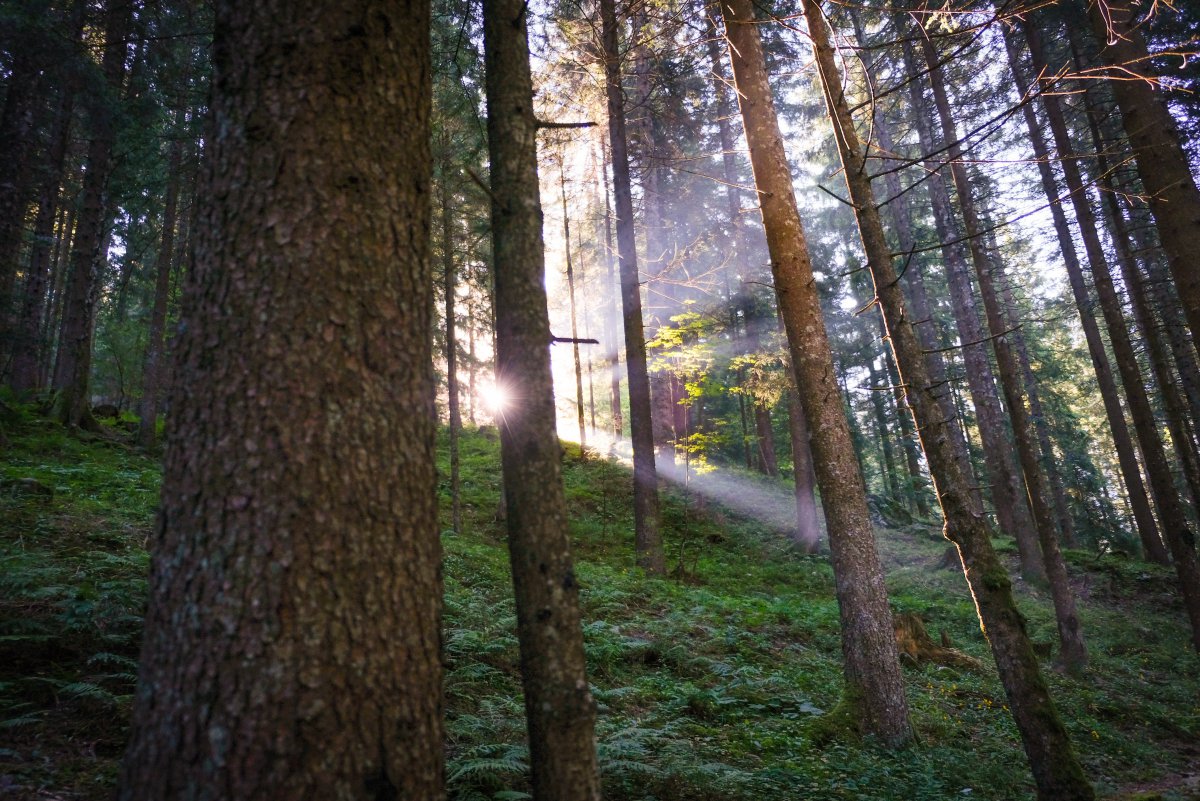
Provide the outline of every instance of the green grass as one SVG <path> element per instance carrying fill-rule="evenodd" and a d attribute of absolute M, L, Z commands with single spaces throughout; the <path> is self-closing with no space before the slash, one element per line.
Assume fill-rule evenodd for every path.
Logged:
<path fill-rule="evenodd" d="M 622 467 L 568 450 L 564 470 L 583 603 L 589 672 L 599 704 L 598 745 L 608 799 L 1031 799 L 1030 777 L 996 676 L 934 667 L 904 669 L 919 745 L 893 753 L 847 735 L 831 737 L 824 713 L 837 705 L 841 688 L 838 616 L 827 557 L 797 553 L 777 532 L 671 489 L 664 492 L 664 527 L 671 578 L 647 579 L 633 566 L 630 478 Z M 27 413 L 8 433 L 11 446 L 0 463 L 0 479 L 32 478 L 55 491 L 52 499 L 6 487 L 0 495 L 0 796 L 101 799 L 110 795 L 127 725 L 145 592 L 146 544 L 153 520 L 159 474 L 156 462 L 116 441 L 70 437 Z M 1200 676 L 1168 570 L 1073 552 L 1068 554 L 1094 663 L 1081 680 L 1050 673 L 1050 682 L 1087 771 L 1104 797 L 1189 798 L 1182 778 L 1200 756 Z M 515 799 L 528 791 L 515 619 L 499 504 L 498 445 L 493 431 L 463 437 L 463 533 L 443 532 L 446 575 L 446 674 L 448 774 L 454 798 Z M 944 630 L 956 646 L 986 662 L 990 658 L 960 572 L 934 569 L 947 545 L 934 528 L 916 527 L 878 532 L 894 610 L 922 614 L 934 634 Z M 1046 593 L 1021 588 L 1020 600 L 1035 642 L 1054 643 L 1054 622 Z"/>

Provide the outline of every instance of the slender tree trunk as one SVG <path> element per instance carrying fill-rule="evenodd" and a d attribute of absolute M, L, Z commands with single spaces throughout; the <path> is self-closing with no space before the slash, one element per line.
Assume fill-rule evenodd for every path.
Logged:
<path fill-rule="evenodd" d="M 778 462 L 775 449 L 772 428 L 772 423 L 769 408 L 762 404 L 755 402 L 754 407 L 755 422 L 758 445 L 758 462 L 759 470 L 766 475 L 775 477 L 779 475 Z"/>
<path fill-rule="evenodd" d="M 1005 313 L 1005 325 L 1011 332 L 1013 347 L 1028 398 L 1030 415 L 1036 434 L 1044 472 L 1049 481 L 1056 518 L 1064 546 L 1075 547 L 1076 539 L 1073 519 L 1070 513 L 1062 480 L 1054 454 L 1049 426 L 1041 399 L 1038 380 L 1033 370 L 1026 339 L 1016 314 L 1017 306 L 1011 284 L 1003 270 L 1003 264 L 997 260 L 997 265 Z"/>
<path fill-rule="evenodd" d="M 619 351 L 620 347 L 618 318 L 620 314 L 618 308 L 620 292 L 614 275 L 613 264 L 614 247 L 612 225 L 612 215 L 608 176 L 609 170 L 608 151 L 602 134 L 600 147 L 602 158 L 601 181 L 604 193 L 604 217 L 606 290 L 610 303 L 605 319 L 606 337 L 608 344 L 608 360 L 610 372 L 610 397 L 612 425 L 615 439 L 620 440 L 624 435 L 624 427 L 621 392 Z"/>
<path fill-rule="evenodd" d="M 533 797 L 539 801 L 599 801 L 600 789 L 594 738 L 596 707 L 588 686 L 576 581 L 570 551 L 549 351 L 551 337 L 544 284 L 543 216 L 539 198 L 536 135 L 527 33 L 528 8 L 524 0 L 497 0 L 484 7 L 484 25 L 489 148 L 493 196 L 492 227 L 496 286 L 498 379 L 503 386 L 521 388 L 522 403 L 506 410 L 500 431 L 508 530 L 521 650 L 521 666 L 531 758 Z"/>
<path fill-rule="evenodd" d="M 468 361 L 468 419 L 472 427 L 477 427 L 476 410 L 477 397 L 476 392 L 477 365 L 476 340 L 474 307 L 468 296 L 467 309 Z"/>
<path fill-rule="evenodd" d="M 161 363 L 164 350 L 164 336 L 172 271 L 175 264 L 175 240 L 183 158 L 183 134 L 186 115 L 187 91 L 181 91 L 175 115 L 174 134 L 177 138 L 171 143 L 168 161 L 168 173 L 162 231 L 156 262 L 156 282 L 142 380 L 142 396 L 139 411 L 138 445 L 149 450 L 155 445 L 160 391 Z"/>
<path fill-rule="evenodd" d="M 637 262 L 631 186 L 625 129 L 624 100 L 617 43 L 617 25 L 614 0 L 600 0 L 608 117 L 615 201 L 616 227 L 630 404 L 630 426 L 634 460 L 634 495 L 635 541 L 638 565 L 654 576 L 665 573 L 665 560 L 659 528 L 659 503 L 655 463 L 653 425 Z"/>
<path fill-rule="evenodd" d="M 944 416 L 951 421 L 951 430 L 954 435 L 953 443 L 969 473 L 970 457 L 961 418 L 957 416 L 945 362 L 941 354 L 942 337 L 930 306 L 922 265 L 916 255 L 916 243 L 909 196 L 903 191 L 900 172 L 888 168 L 883 175 L 889 200 L 885 204 L 889 212 L 898 252 L 906 254 L 903 272 L 903 279 L 908 305 L 914 317 L 917 333 L 926 352 L 926 358 Z M 1014 515 L 1027 514 L 1027 510 L 1014 503 L 1005 483 L 997 484 L 993 476 L 994 492 L 999 494 L 994 503 L 1002 530 L 1013 537 Z M 873 114 L 874 128 L 883 162 L 896 158 L 896 146 L 892 136 L 891 125 L 880 108 Z M 916 453 L 915 436 L 907 416 L 900 414 L 910 474 L 920 481 L 919 467 L 914 471 Z M 857 43 L 863 48 L 869 45 L 859 10 L 851 9 Z M 919 514 L 928 515 L 928 509 L 923 496 L 918 492 Z M 874 64 L 867 63 L 869 78 L 874 79 Z M 902 390 L 897 396 L 903 398 Z"/>
<path fill-rule="evenodd" d="M 51 277 L 51 260 L 56 220 L 74 109 L 75 86 L 69 80 L 63 88 L 56 113 L 44 178 L 39 189 L 38 208 L 22 307 L 18 317 L 12 373 L 12 388 L 19 393 L 40 389 L 42 384 L 40 364 L 45 357 L 44 351 L 48 346 L 43 337 L 48 285 Z"/>
<path fill-rule="evenodd" d="M 865 250 L 891 343 L 944 513 L 946 536 L 956 545 L 1030 762 L 1040 798 L 1046 801 L 1090 800 L 1094 797 L 1046 687 L 1012 595 L 1010 582 L 991 545 L 987 525 L 971 502 L 967 477 L 953 449 L 948 425 L 938 405 L 920 341 L 907 314 L 867 172 L 865 154 L 854 127 L 828 31 L 817 0 L 804 0 L 804 9 L 847 182 Z"/>
<path fill-rule="evenodd" d="M 873 359 L 867 363 L 869 376 L 872 407 L 877 433 L 881 446 L 886 485 L 892 497 L 898 499 L 903 498 L 898 481 L 896 462 L 891 439 L 891 427 L 889 423 L 889 416 L 886 409 L 885 388 Z"/>
<path fill-rule="evenodd" d="M 196 225 L 195 270 L 189 278 L 177 351 L 179 378 L 171 409 L 162 505 L 152 549 L 151 594 L 129 745 L 117 796 L 124 801 L 179 799 L 214 801 L 443 798 L 441 559 L 437 523 L 431 336 L 432 278 L 428 249 L 430 173 L 430 6 L 417 2 L 263 0 L 215 4 L 213 108 L 215 118 Z"/>
<path fill-rule="evenodd" d="M 1043 189 L 1049 201 L 1052 218 L 1077 309 L 1108 421 L 1135 524 L 1147 559 L 1162 564 L 1168 563 L 1167 553 L 1161 541 L 1142 479 L 1133 441 L 1119 399 L 1117 386 L 1094 313 L 1094 304 L 1084 278 L 1082 268 L 1062 204 L 1054 201 L 1059 197 L 1058 186 L 1050 167 L 1050 152 L 1031 103 L 1025 103 L 1023 113 L 1040 173 Z M 1029 83 L 1021 66 L 1013 33 L 1007 33 L 1005 37 L 1011 71 L 1019 94 L 1023 97 L 1029 93 Z"/>
<path fill-rule="evenodd" d="M 76 214 L 75 203 L 65 203 L 62 217 L 59 224 L 52 264 L 50 295 L 47 303 L 48 311 L 43 328 L 42 338 L 46 345 L 43 360 L 39 367 L 41 378 L 39 383 L 43 386 L 50 386 L 57 372 L 60 350 L 59 336 L 64 290 L 67 279 L 70 246 L 74 236 Z"/>
<path fill-rule="evenodd" d="M 95 309 L 100 287 L 99 264 L 106 217 L 105 194 L 113 166 L 113 148 L 115 136 L 114 112 L 104 98 L 94 99 L 90 114 L 91 132 L 81 205 L 70 260 L 70 270 L 64 294 L 63 318 L 60 330 L 59 357 L 54 385 L 56 393 L 52 416 L 65 425 L 91 428 L 97 425 L 91 415 L 89 390 Z M 105 12 L 105 44 L 101 67 L 110 102 L 114 102 L 121 92 L 127 53 L 126 35 L 131 21 L 133 4 L 125 0 L 108 0 Z"/>
<path fill-rule="evenodd" d="M 595 392 L 592 352 L 589 348 L 586 364 L 588 395 L 588 408 L 591 431 L 597 431 Z M 579 279 L 582 286 L 586 287 L 586 256 L 582 232 L 577 237 L 577 247 L 576 252 L 579 256 Z M 590 339 L 589 315 L 585 310 L 583 329 L 583 339 Z"/>
<path fill-rule="evenodd" d="M 794 384 L 793 374 L 789 367 L 788 415 L 792 446 L 794 489 L 797 522 L 794 539 L 798 546 L 806 553 L 812 553 L 816 551 L 820 538 L 820 527 L 818 508 L 815 497 L 816 477 L 810 446 L 810 432 Z"/>
<path fill-rule="evenodd" d="M 925 498 L 926 486 L 925 477 L 920 467 L 920 443 L 912 424 L 912 415 L 905 411 L 908 402 L 903 388 L 900 384 L 900 373 L 892 356 L 892 349 L 883 347 L 883 364 L 889 384 L 895 387 L 893 394 L 899 419 L 905 463 L 908 473 L 908 488 L 907 497 L 919 517 L 929 517 L 929 500 Z M 954 422 L 954 429 L 958 430 L 959 441 L 954 445 L 955 451 L 966 450 L 966 440 L 962 438 L 962 426 Z M 888 329 L 880 317 L 880 342 L 887 342 Z M 934 387 L 940 397 L 949 392 L 950 384 Z M 955 420 L 961 423 L 962 419 L 955 410 L 954 416 L 947 416 L 945 420 Z M 970 472 L 970 462 L 964 462 L 964 469 Z M 923 340 L 921 348 L 926 348 Z M 960 460 L 963 453 L 959 452 Z"/>
<path fill-rule="evenodd" d="M 1061 645 L 1060 658 L 1068 670 L 1079 671 L 1086 665 L 1088 656 L 1073 595 L 1059 547 L 1053 512 L 1048 502 L 1049 494 L 1041 467 L 1036 440 L 1025 404 L 1017 365 L 999 301 L 992 264 L 982 236 L 984 228 L 977 213 L 960 146 L 936 50 L 929 39 L 921 39 L 943 138 L 949 145 L 947 155 L 984 308 L 1001 384 L 1012 423 L 1015 442 L 1053 600 Z"/>
<path fill-rule="evenodd" d="M 1200 193 L 1181 142 L 1180 134 L 1161 93 L 1157 92 L 1149 74 L 1151 63 L 1140 23 L 1141 8 L 1128 0 L 1088 3 L 1088 13 L 1097 41 L 1104 43 L 1100 50 L 1100 61 L 1114 70 L 1114 79 L 1109 82 L 1123 116 L 1123 122 L 1137 161 L 1138 172 L 1149 198 L 1149 202 L 1187 318 L 1194 344 L 1200 349 L 1200 271 L 1195 264 L 1196 253 L 1200 253 Z M 1200 648 L 1200 634 L 1198 630 L 1196 643 Z"/>
<path fill-rule="evenodd" d="M 1097 222 L 1091 207 L 1077 158 L 1070 155 L 1074 151 L 1059 98 L 1051 94 L 1042 97 L 1083 239 L 1101 307 L 1110 335 L 1110 340 L 1141 450 L 1163 533 L 1175 565 L 1186 609 L 1191 623 L 1194 647 L 1200 652 L 1200 569 L 1186 515 L 1172 476 L 1166 452 L 1145 387 L 1129 331 L 1098 234 Z M 1027 24 L 1025 30 L 1035 69 L 1042 70 L 1046 64 L 1037 31 Z M 1195 223 L 1200 233 L 1200 217 Z"/>
<path fill-rule="evenodd" d="M 37 98 L 40 93 L 40 68 L 32 53 L 18 48 L 10 65 L 3 108 L 0 114 L 0 160 L 0 373 L 7 366 L 13 341 L 10 333 L 17 275 L 26 215 L 31 193 L 31 155 L 33 151 Z"/>
<path fill-rule="evenodd" d="M 456 295 L 457 287 L 454 247 L 452 198 L 449 183 L 452 169 L 449 157 L 448 143 L 442 143 L 446 149 L 443 159 L 440 192 L 440 223 L 445 325 L 445 353 L 447 376 L 448 422 L 448 438 L 450 469 L 451 525 L 454 532 L 462 533 L 461 467 L 460 442 L 462 419 L 458 375 L 458 356 Z"/>
<path fill-rule="evenodd" d="M 765 65 L 763 50 L 751 0 L 721 0 L 735 81 L 771 260 L 777 296 L 788 339 L 793 372 L 806 418 L 811 426 L 813 454 L 827 522 L 840 611 L 847 690 L 844 700 L 864 729 L 892 747 L 910 740 L 911 730 L 883 577 L 875 548 L 862 476 L 855 458 L 848 422 L 842 406 L 820 304 Z"/>
<path fill-rule="evenodd" d="M 586 447 L 587 443 L 584 400 L 583 395 L 582 364 L 580 355 L 574 271 L 571 251 L 569 213 L 567 201 L 564 165 L 560 164 L 560 184 L 563 219 L 564 248 L 568 289 L 571 332 L 574 366 L 576 389 L 576 407 L 581 458 L 586 457 Z"/>
<path fill-rule="evenodd" d="M 936 230 L 940 240 L 955 318 L 963 353 L 964 366 L 984 452 L 984 462 L 996 504 L 996 515 L 1001 531 L 1012 537 L 1017 544 L 1022 574 L 1029 581 L 1039 582 L 1045 579 L 1045 570 L 1033 520 L 1029 515 L 1028 497 L 1014 462 L 988 350 L 987 337 L 979 318 L 967 266 L 950 196 L 940 173 L 941 164 L 932 158 L 925 158 L 925 167 L 931 174 L 927 183 Z M 915 80 L 910 84 L 911 114 L 924 153 L 935 153 L 934 137 L 924 110 L 926 105 L 921 82 Z M 905 41 L 904 58 L 909 75 L 921 74 L 911 44 Z"/>

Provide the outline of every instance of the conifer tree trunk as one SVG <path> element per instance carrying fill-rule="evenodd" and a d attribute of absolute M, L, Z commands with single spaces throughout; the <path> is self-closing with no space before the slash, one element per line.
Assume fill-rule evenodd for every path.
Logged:
<path fill-rule="evenodd" d="M 580 355 L 575 286 L 574 269 L 571 250 L 569 213 L 567 201 L 564 165 L 560 164 L 560 183 L 563 219 L 564 252 L 565 256 L 571 331 L 573 358 L 576 388 L 576 408 L 581 458 L 586 457 L 587 440 L 583 391 L 582 364 Z"/>
<path fill-rule="evenodd" d="M 1033 519 L 1029 514 L 1028 498 L 1014 461 L 988 350 L 987 337 L 979 318 L 962 243 L 950 196 L 940 171 L 941 164 L 932 158 L 926 158 L 924 164 L 930 175 L 927 186 L 949 286 L 951 303 L 962 347 L 964 367 L 984 451 L 984 463 L 994 494 L 998 522 L 1002 531 L 1013 537 L 1018 547 L 1022 576 L 1037 583 L 1045 579 L 1045 569 Z M 920 80 L 913 80 L 909 85 L 912 118 L 922 151 L 927 154 L 935 152 L 934 137 L 925 113 L 926 104 Z M 911 43 L 904 41 L 904 58 L 909 75 L 920 74 Z"/>
<path fill-rule="evenodd" d="M 578 594 L 568 538 L 567 511 L 561 472 L 561 447 L 555 431 L 555 411 L 550 356 L 551 338 L 544 281 L 545 266 L 537 163 L 537 147 L 527 29 L 529 10 L 524 0 L 496 0 L 483 7 L 492 209 L 491 217 L 496 295 L 497 381 L 521 399 L 504 411 L 500 429 L 508 537 L 517 613 L 522 678 L 531 758 L 533 797 L 539 801 L 599 801 L 600 791 L 594 736 L 596 709 L 587 680 Z"/>
<path fill-rule="evenodd" d="M 1011 283 L 1006 276 L 1002 283 L 1004 308 L 1011 311 L 1005 315 L 1006 326 L 1012 331 L 1013 347 L 1029 400 L 1030 416 L 1036 432 L 1044 470 L 1049 481 L 1059 530 L 1065 546 L 1074 548 L 1077 544 L 1073 519 L 1070 512 L 1060 472 L 1056 468 L 1056 463 L 1049 426 L 1041 400 L 1037 377 L 1033 371 L 1026 339 L 1015 316 L 1016 303 L 1011 288 Z"/>
<path fill-rule="evenodd" d="M 1031 103 L 1025 103 L 1022 108 L 1044 191 L 1050 203 L 1050 211 L 1091 360 L 1112 436 L 1130 507 L 1146 560 L 1165 565 L 1169 560 L 1159 534 L 1142 479 L 1134 444 L 1125 419 L 1111 367 L 1094 313 L 1094 304 L 1084 278 L 1082 268 L 1062 204 L 1053 201 L 1059 197 L 1058 186 L 1051 169 L 1049 149 Z M 1021 66 L 1013 32 L 1005 32 L 1005 42 L 1011 70 L 1019 96 L 1025 97 L 1029 91 L 1029 83 Z"/>
<path fill-rule="evenodd" d="M 844 411 L 810 259 L 764 61 L 763 50 L 751 0 L 722 0 L 721 4 L 742 117 L 770 255 L 779 307 L 789 342 L 791 363 L 805 416 L 812 428 L 812 449 L 827 523 L 841 621 L 846 691 L 843 701 L 865 730 L 890 747 L 909 741 L 911 729 L 885 588 L 872 533 L 863 480 L 855 456 L 848 422 Z"/>
<path fill-rule="evenodd" d="M 1098 185 L 1104 206 L 1102 210 L 1114 243 L 1123 281 L 1132 305 L 1135 321 L 1145 341 L 1145 350 L 1160 394 L 1172 445 L 1182 470 L 1196 509 L 1200 511 L 1200 464 L 1194 440 L 1188 426 L 1188 416 L 1182 393 L 1173 375 L 1167 346 L 1163 341 L 1162 330 L 1154 315 L 1144 277 L 1138 266 L 1133 247 L 1133 242 L 1118 197 L 1118 188 L 1104 149 L 1104 139 L 1097 120 L 1100 110 L 1091 105 L 1090 96 L 1085 95 L 1089 131 L 1095 152 L 1094 179 Z"/>
<path fill-rule="evenodd" d="M 867 364 L 870 381 L 871 403 L 877 431 L 877 436 L 881 444 L 886 484 L 891 495 L 897 499 L 903 498 L 899 486 L 890 432 L 889 418 L 885 406 L 884 385 L 872 358 Z"/>
<path fill-rule="evenodd" d="M 1200 349 L 1200 272 L 1195 263 L 1196 254 L 1200 252 L 1200 193 L 1182 145 L 1178 129 L 1161 94 L 1156 92 L 1148 72 L 1151 64 L 1139 19 L 1142 10 L 1130 0 L 1106 0 L 1088 3 L 1088 14 L 1096 39 L 1103 44 L 1100 50 L 1100 61 L 1115 70 L 1114 79 L 1109 82 L 1122 114 L 1124 127 L 1135 155 L 1140 178 L 1149 198 L 1149 202 L 1196 347 Z"/>
<path fill-rule="evenodd" d="M 35 116 L 41 68 L 27 48 L 17 48 L 8 70 L 3 106 L 0 112 L 0 164 L 0 368 L 6 365 L 12 345 L 10 330 L 24 223 L 31 192 L 30 182 L 31 176 L 30 159 L 35 137 Z"/>
<path fill-rule="evenodd" d="M 913 425 L 911 415 L 907 410 L 907 401 L 894 360 L 891 348 L 884 348 L 885 376 L 892 387 L 902 433 L 905 459 L 910 484 L 909 495 L 912 500 L 914 511 L 922 518 L 929 516 L 930 512 L 926 495 L 926 482 L 922 472 L 919 454 L 919 445 Z M 886 336 L 886 327 L 880 318 L 881 342 Z M 965 449 L 965 438 L 954 446 L 957 453 L 960 446 Z M 956 436 L 961 438 L 963 434 L 961 426 L 956 426 L 957 430 Z M 961 421 L 956 412 L 954 419 Z M 939 391 L 946 391 L 944 387 Z"/>
<path fill-rule="evenodd" d="M 888 168 L 883 175 L 889 200 L 886 204 L 890 217 L 898 252 L 907 254 L 903 271 L 903 280 L 908 306 L 914 316 L 917 333 L 926 352 L 926 358 L 943 413 L 950 422 L 954 446 L 969 474 L 970 470 L 970 457 L 962 421 L 957 414 L 945 363 L 941 350 L 942 338 L 930 305 L 922 267 L 916 254 L 916 243 L 909 195 L 903 191 L 900 172 Z M 1016 525 L 1015 515 L 1028 514 L 1021 504 L 1013 502 L 1009 484 L 993 477 L 994 504 L 1001 529 L 1011 536 Z M 884 159 L 895 158 L 896 148 L 890 124 L 882 110 L 877 109 L 873 115 L 874 129 L 878 142 L 878 148 Z M 900 413 L 910 472 L 916 479 L 920 479 L 919 467 L 914 471 L 916 446 L 908 415 Z M 869 45 L 859 9 L 851 9 L 850 13 L 859 46 L 866 49 Z M 865 62 L 869 78 L 874 81 L 874 63 Z M 925 505 L 924 495 L 917 493 L 920 505 Z"/>
<path fill-rule="evenodd" d="M 600 177 L 604 194 L 604 226 L 605 246 L 604 261 L 606 272 L 606 290 L 610 300 L 609 309 L 605 316 L 606 341 L 608 342 L 608 359 L 610 374 L 610 401 L 613 433 L 616 439 L 620 440 L 624 434 L 624 428 L 620 376 L 619 349 L 620 325 L 617 318 L 621 315 L 618 309 L 621 293 L 614 278 L 613 261 L 614 247 L 612 225 L 612 215 L 608 176 L 609 172 L 608 149 L 602 134 L 600 146 L 602 161 L 602 169 Z"/>
<path fill-rule="evenodd" d="M 448 150 L 443 155 L 441 184 L 439 188 L 442 268 L 445 326 L 445 353 L 447 376 L 448 432 L 451 508 L 451 528 L 456 533 L 462 533 L 461 467 L 460 440 L 462 428 L 462 419 L 458 375 L 458 349 L 456 315 L 456 293 L 457 283 L 455 263 L 451 190 L 449 184 L 451 169 L 447 143 L 442 144 Z"/>
<path fill-rule="evenodd" d="M 1075 153 L 1058 96 L 1051 94 L 1043 95 L 1043 101 L 1074 208 L 1118 369 L 1144 461 L 1163 534 L 1175 565 L 1185 605 L 1191 624 L 1194 647 L 1200 652 L 1200 569 L 1185 511 L 1175 486 L 1166 452 L 1142 378 L 1131 336 L 1099 237 L 1096 218 L 1089 201 L 1078 159 L 1070 154 Z M 1025 31 L 1035 69 L 1042 70 L 1046 64 L 1038 32 L 1027 23 Z M 1195 223 L 1200 228 L 1200 217 Z"/>
<path fill-rule="evenodd" d="M 143 372 L 137 441 L 142 448 L 149 449 L 155 445 L 160 391 L 161 363 L 164 350 L 164 337 L 171 278 L 175 262 L 175 240 L 183 158 L 183 126 L 186 116 L 187 91 L 181 91 L 175 115 L 175 133 L 177 138 L 172 142 L 168 159 L 168 176 L 163 217 L 163 225 L 155 267 L 156 271 L 155 288 Z M 182 85 L 189 83 L 185 77 Z"/>
<path fill-rule="evenodd" d="M 118 796 L 122 801 L 221 801 L 443 798 L 441 556 L 437 528 L 431 333 L 433 297 L 428 245 L 430 176 L 430 13 L 428 3 L 367 0 L 227 0 L 215 4 L 213 127 L 195 232 L 195 265 L 185 296 L 160 513 L 153 542 L 151 594 L 129 747 L 126 751 Z"/>
<path fill-rule="evenodd" d="M 19 393 L 41 388 L 43 379 L 40 365 L 49 346 L 43 335 L 47 305 L 47 290 L 51 279 L 52 249 L 66 154 L 71 130 L 76 91 L 73 81 L 68 80 L 63 88 L 56 112 L 43 181 L 38 191 L 38 211 L 36 216 L 24 296 L 17 322 L 12 372 L 12 388 Z"/>
<path fill-rule="evenodd" d="M 628 377 L 631 441 L 633 450 L 635 538 L 638 565 L 654 576 L 665 573 L 665 560 L 659 528 L 659 503 L 655 462 L 653 424 L 637 261 L 631 185 L 625 126 L 624 100 L 617 43 L 617 25 L 614 0 L 600 0 L 607 105 L 614 188 L 618 254 Z"/>
<path fill-rule="evenodd" d="M 866 167 L 865 153 L 855 130 L 825 20 L 817 0 L 804 0 L 803 6 L 851 198 L 858 220 L 862 241 L 889 336 L 945 516 L 945 535 L 956 545 L 1024 745 L 1042 801 L 1090 800 L 1094 797 L 1046 687 L 1012 595 L 1010 582 L 990 543 L 990 534 L 982 516 L 972 507 L 967 478 L 951 444 L 949 426 L 940 412 L 920 342 L 907 314 Z"/>
<path fill-rule="evenodd" d="M 53 255 L 51 259 L 51 274 L 50 291 L 47 303 L 48 312 L 43 326 L 42 339 L 46 344 L 39 365 L 40 383 L 44 386 L 50 386 L 56 373 L 60 351 L 59 334 L 64 291 L 70 246 L 74 236 L 76 213 L 75 203 L 64 203 L 61 219 L 58 226 Z"/>
<path fill-rule="evenodd" d="M 766 475 L 775 477 L 779 475 L 778 462 L 775 449 L 769 407 L 757 402 L 753 405 L 758 446 L 758 466 L 760 471 Z"/>
<path fill-rule="evenodd" d="M 99 291 L 99 263 L 105 250 L 106 190 L 112 170 L 115 133 L 115 111 L 105 103 L 117 103 L 126 69 L 127 44 L 125 40 L 132 16 L 133 4 L 127 0 L 108 0 L 105 10 L 105 43 L 101 69 L 109 97 L 94 98 L 89 113 L 91 128 L 82 196 L 70 258 L 70 270 L 65 288 L 54 389 L 57 393 L 51 415 L 64 425 L 93 429 L 97 425 L 91 415 L 89 392 L 95 309 Z"/>
<path fill-rule="evenodd" d="M 1022 385 L 996 288 L 996 275 L 982 235 L 984 228 L 979 218 L 966 171 L 937 53 L 932 42 L 925 37 L 922 43 L 937 113 L 944 141 L 949 143 L 947 155 L 981 296 L 1002 387 L 1012 423 L 1014 438 L 1054 605 L 1060 641 L 1060 659 L 1068 670 L 1079 671 L 1087 664 L 1087 653 L 1073 595 L 1059 547 L 1046 479 L 1041 468 L 1037 443 L 1025 404 Z"/>

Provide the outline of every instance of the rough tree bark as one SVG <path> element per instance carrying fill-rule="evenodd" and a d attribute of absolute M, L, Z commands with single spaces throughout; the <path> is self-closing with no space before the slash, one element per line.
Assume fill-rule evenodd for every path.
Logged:
<path fill-rule="evenodd" d="M 1013 600 L 1010 582 L 990 543 L 990 534 L 983 517 L 971 503 L 967 476 L 954 453 L 949 427 L 939 408 L 919 338 L 906 311 L 866 167 L 865 152 L 855 130 L 829 34 L 818 0 L 804 0 L 803 5 L 848 187 L 858 220 L 862 241 L 889 336 L 945 516 L 945 534 L 956 546 L 1031 765 L 1040 800 L 1047 801 L 1089 801 L 1094 797 L 1043 680 L 1022 620 Z"/>
<path fill-rule="evenodd" d="M 805 416 L 811 427 L 811 445 L 827 523 L 841 621 L 846 691 L 843 701 L 864 729 L 891 747 L 907 742 L 912 735 L 887 597 L 871 528 L 862 476 L 856 458 L 838 384 L 810 259 L 764 61 L 763 49 L 751 0 L 722 0 L 721 4 L 742 117 L 770 255 L 780 312 L 787 334 L 793 370 Z"/>
<path fill-rule="evenodd" d="M 634 506 L 637 564 L 653 575 L 665 574 L 665 560 L 659 528 L 659 503 L 655 462 L 653 423 L 637 260 L 631 185 L 625 126 L 624 93 L 621 81 L 615 0 L 600 0 L 609 136 L 611 146 L 617 241 L 629 391 L 630 427 L 634 466 Z"/>
<path fill-rule="evenodd" d="M 186 290 L 160 513 L 153 543 L 151 593 L 133 721 L 118 794 L 123 801 L 443 798 L 441 556 L 437 530 L 432 358 L 432 277 L 428 250 L 430 183 L 429 3 L 368 0 L 228 0 L 215 4 L 212 148 L 199 194 L 194 270 Z"/>

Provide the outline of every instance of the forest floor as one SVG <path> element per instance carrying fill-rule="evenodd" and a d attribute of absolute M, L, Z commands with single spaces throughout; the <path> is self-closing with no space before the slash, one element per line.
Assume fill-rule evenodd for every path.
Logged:
<path fill-rule="evenodd" d="M 648 580 L 633 567 L 629 475 L 621 466 L 568 449 L 564 468 L 583 603 L 590 675 L 600 707 L 597 737 L 608 799 L 1032 799 L 1031 779 L 994 669 L 978 673 L 929 665 L 904 668 L 919 744 L 895 752 L 828 725 L 841 688 L 838 618 L 827 554 L 802 555 L 776 530 L 678 489 L 666 489 L 662 515 L 672 577 Z M 147 550 L 161 474 L 157 460 L 126 445 L 119 427 L 106 437 L 75 438 L 24 410 L 4 428 L 9 441 L 0 465 L 0 799 L 108 799 L 125 739 L 146 590 Z M 1169 570 L 1073 550 L 1068 553 L 1093 664 L 1080 679 L 1048 671 L 1050 683 L 1080 756 L 1101 797 L 1144 801 L 1200 798 L 1200 663 L 1191 648 Z M 463 437 L 464 534 L 445 533 L 448 777 L 454 799 L 525 798 L 527 767 L 513 607 L 502 524 L 496 520 L 500 487 L 497 439 L 485 430 Z M 989 665 L 989 655 L 960 571 L 938 568 L 947 546 L 933 523 L 877 531 L 894 611 L 919 614 L 934 634 Z M 1047 593 L 1019 585 L 1019 599 L 1035 641 L 1048 649 L 1056 635 Z M 1012 559 L 1012 543 L 996 543 Z"/>

